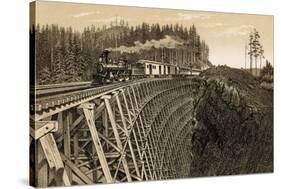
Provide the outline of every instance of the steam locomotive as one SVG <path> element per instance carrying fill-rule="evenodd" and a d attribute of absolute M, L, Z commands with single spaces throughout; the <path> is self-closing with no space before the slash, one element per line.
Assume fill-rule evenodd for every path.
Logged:
<path fill-rule="evenodd" d="M 176 65 L 148 60 L 140 60 L 134 63 L 130 63 L 124 58 L 119 58 L 119 60 L 112 60 L 109 56 L 110 51 L 105 49 L 101 55 L 100 55 L 98 63 L 96 69 L 97 74 L 95 76 L 97 81 L 102 84 L 109 83 L 116 81 L 125 81 L 137 78 L 152 77 L 165 77 L 179 75 L 185 76 L 186 75 L 199 75 L 201 71 L 200 69 L 190 69 L 185 67 L 180 67 Z"/>
<path fill-rule="evenodd" d="M 100 84 L 101 82 L 102 84 L 111 82 L 116 81 L 122 81 L 129 80 L 131 76 L 132 70 L 132 66 L 130 63 L 129 64 L 125 58 L 120 58 L 116 63 L 116 61 L 109 58 L 109 55 L 110 51 L 106 50 L 105 49 L 101 55 L 100 54 L 98 65 L 97 63 L 96 72 L 97 72 L 96 77 L 96 78 Z"/>

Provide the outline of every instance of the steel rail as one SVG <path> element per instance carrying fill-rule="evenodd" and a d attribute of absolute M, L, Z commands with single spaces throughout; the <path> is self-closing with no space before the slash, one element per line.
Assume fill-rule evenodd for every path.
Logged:
<path fill-rule="evenodd" d="M 86 102 L 93 100 L 102 96 L 113 92 L 122 88 L 134 85 L 151 81 L 164 80 L 170 80 L 174 78 L 145 78 L 142 79 L 112 84 L 104 86 L 92 88 L 65 93 L 60 93 L 55 95 L 44 97 L 35 97 L 35 103 L 31 105 L 31 111 L 32 115 L 31 118 L 36 121 L 40 120 L 46 117 L 57 113 Z"/>
<path fill-rule="evenodd" d="M 40 85 L 33 87 L 31 87 L 31 92 L 32 92 L 37 96 L 46 96 L 59 93 L 67 92 L 76 90 L 80 90 L 85 89 L 91 87 L 92 83 L 91 81 L 87 81 L 83 82 L 76 82 L 68 83 L 56 84 L 44 85 Z"/>

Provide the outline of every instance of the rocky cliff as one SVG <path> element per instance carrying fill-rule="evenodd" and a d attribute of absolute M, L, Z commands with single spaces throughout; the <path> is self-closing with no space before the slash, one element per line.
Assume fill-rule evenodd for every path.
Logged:
<path fill-rule="evenodd" d="M 261 88 L 259 82 L 246 71 L 221 66 L 207 70 L 202 75 L 205 81 L 196 105 L 194 114 L 197 122 L 193 129 L 192 144 L 191 152 L 193 156 L 190 165 L 190 176 L 209 176 L 222 175 L 243 174 L 269 172 L 273 172 L 273 91 L 269 91 Z"/>

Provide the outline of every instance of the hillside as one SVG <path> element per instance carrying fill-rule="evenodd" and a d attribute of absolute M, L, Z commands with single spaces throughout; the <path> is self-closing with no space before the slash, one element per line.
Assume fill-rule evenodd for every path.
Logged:
<path fill-rule="evenodd" d="M 190 166 L 190 176 L 195 176 L 210 175 L 208 176 L 222 175 L 243 174 L 269 172 L 273 172 L 273 91 L 266 90 L 261 88 L 259 83 L 252 75 L 245 71 L 237 69 L 234 69 L 224 66 L 209 69 L 202 73 L 202 77 L 206 79 L 205 85 L 195 110 L 196 118 L 198 122 L 197 126 L 193 129 L 192 146 L 192 151 L 193 157 Z"/>

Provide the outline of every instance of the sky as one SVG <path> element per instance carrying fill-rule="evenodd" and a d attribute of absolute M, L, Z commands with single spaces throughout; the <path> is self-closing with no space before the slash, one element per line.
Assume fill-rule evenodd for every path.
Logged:
<path fill-rule="evenodd" d="M 224 13 L 170 9 L 144 8 L 137 7 L 115 6 L 90 4 L 72 3 L 37 1 L 36 6 L 36 23 L 43 24 L 57 24 L 60 26 L 72 26 L 75 30 L 82 31 L 85 27 L 93 25 L 97 26 L 108 25 L 117 18 L 121 18 L 128 22 L 130 26 L 134 26 L 143 22 L 151 23 L 159 23 L 160 25 L 177 23 L 189 27 L 194 23 L 200 36 L 201 40 L 205 40 L 210 49 L 210 61 L 215 65 L 226 65 L 238 68 L 245 67 L 245 43 L 247 42 L 249 34 L 255 28 L 259 32 L 261 37 L 260 41 L 264 49 L 264 55 L 273 65 L 273 49 L 274 45 L 273 26 L 273 16 L 265 15 L 236 14 L 232 13 Z M 249 58 L 247 58 L 247 68 L 249 68 Z"/>

